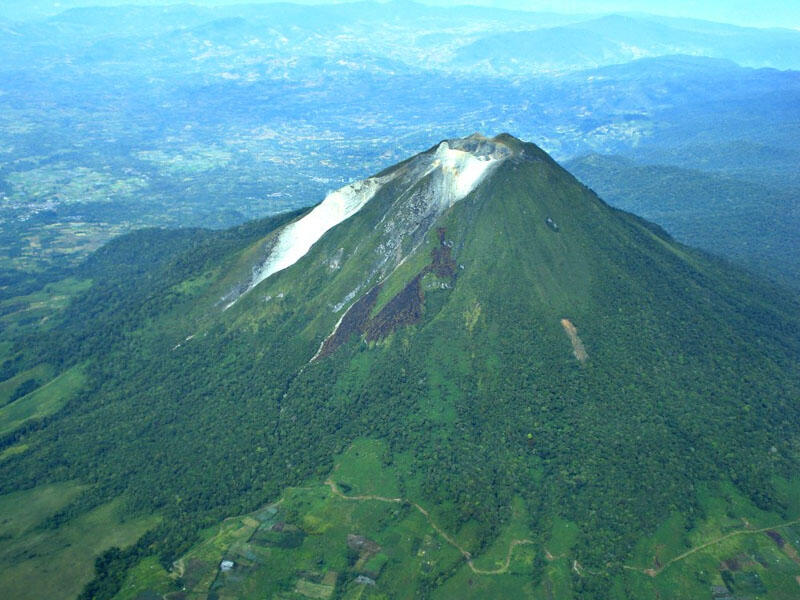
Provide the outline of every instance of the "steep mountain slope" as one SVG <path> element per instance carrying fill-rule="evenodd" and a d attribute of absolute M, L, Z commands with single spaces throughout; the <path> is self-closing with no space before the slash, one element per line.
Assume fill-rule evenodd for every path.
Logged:
<path fill-rule="evenodd" d="M 612 205 L 638 214 L 663 226 L 680 241 L 730 259 L 792 287 L 800 288 L 800 263 L 796 260 L 800 249 L 800 238 L 795 233 L 800 230 L 800 193 L 792 188 L 776 189 L 720 175 L 683 168 L 659 165 L 641 165 L 620 156 L 606 156 L 593 154 L 569 161 L 564 165 L 567 169 Z"/>
<path fill-rule="evenodd" d="M 373 573 L 376 594 L 490 597 L 502 592 L 466 558 L 490 555 L 496 544 L 509 548 L 507 532 L 524 528 L 527 561 L 496 572 L 512 597 L 530 595 L 553 578 L 545 561 L 570 558 L 554 597 L 657 597 L 660 581 L 643 574 L 651 557 L 647 540 L 671 523 L 682 546 L 696 526 L 717 522 L 716 494 L 736 519 L 768 524 L 800 517 L 792 490 L 800 450 L 800 305 L 790 294 L 673 241 L 656 226 L 607 205 L 535 146 L 506 135 L 448 140 L 362 182 L 341 189 L 291 222 L 262 222 L 224 234 L 187 236 L 171 259 L 118 279 L 98 261 L 93 287 L 61 315 L 47 336 L 25 338 L 6 367 L 10 377 L 43 361 L 62 370 L 80 364 L 88 379 L 82 392 L 55 415 L 30 422 L 3 439 L 2 493 L 76 479 L 88 487 L 46 521 L 50 527 L 62 526 L 95 507 L 121 497 L 126 515 L 158 513 L 162 523 L 128 551 L 107 553 L 86 596 L 112 597 L 129 569 L 156 554 L 165 567 L 198 541 L 197 530 L 235 514 L 287 497 L 285 520 L 299 533 L 248 560 L 282 574 L 277 557 L 301 543 L 307 564 L 241 595 L 273 594 L 293 587 L 300 571 L 348 573 L 337 594 L 356 586 L 356 573 Z M 337 561 L 321 550 L 326 534 L 319 517 L 303 517 L 286 486 L 312 485 L 331 476 L 330 490 L 360 470 L 342 463 L 353 443 L 380 444 L 380 472 L 396 482 L 358 497 L 395 497 L 406 518 L 426 519 L 449 558 L 410 566 L 398 532 L 378 540 L 387 549 L 385 573 Z M 686 590 L 709 589 L 689 572 L 679 580 Z M 792 569 L 776 574 L 768 586 L 792 583 Z"/>

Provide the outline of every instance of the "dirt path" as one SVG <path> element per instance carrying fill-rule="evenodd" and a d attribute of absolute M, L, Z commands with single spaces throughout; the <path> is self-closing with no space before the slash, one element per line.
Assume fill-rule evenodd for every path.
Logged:
<path fill-rule="evenodd" d="M 785 541 L 782 549 L 785 554 L 793 561 L 800 566 L 800 556 L 794 546 L 787 541 Z"/>
<path fill-rule="evenodd" d="M 323 483 L 329 486 L 332 492 L 339 497 L 347 500 L 360 501 L 372 500 L 377 501 L 395 503 L 403 503 L 403 498 L 391 498 L 374 495 L 358 495 L 350 496 L 346 495 L 341 491 L 336 482 L 329 478 Z"/>
<path fill-rule="evenodd" d="M 468 566 L 473 573 L 483 575 L 494 575 L 506 573 L 509 569 L 514 549 L 520 545 L 533 544 L 533 540 L 525 539 L 511 540 L 505 560 L 502 566 L 495 569 L 482 569 L 475 566 L 471 554 L 435 523 L 428 511 L 418 504 L 401 498 L 391 498 L 374 495 L 359 495 L 349 496 L 344 494 L 333 480 L 329 478 L 324 482 L 330 489 L 333 494 L 345 500 L 352 501 L 376 501 L 392 503 L 407 503 L 412 506 L 425 517 L 431 527 L 446 541 L 453 547 L 459 551 L 466 560 Z"/>
<path fill-rule="evenodd" d="M 735 531 L 715 539 L 695 547 L 673 558 L 665 563 L 657 569 L 651 568 L 643 568 L 628 566 L 624 566 L 625 569 L 641 572 L 651 577 L 657 576 L 668 567 L 675 563 L 683 560 L 697 552 L 730 538 L 742 535 L 747 535 L 763 533 L 772 530 L 790 526 L 800 523 L 800 518 L 795 520 L 769 527 L 757 529 L 747 529 Z"/>
<path fill-rule="evenodd" d="M 493 570 L 486 570 L 475 567 L 471 559 L 468 560 L 468 564 L 473 572 L 479 574 L 488 575 L 501 574 L 508 571 L 514 550 L 518 545 L 524 545 L 533 544 L 534 540 L 524 539 L 516 539 L 511 541 L 503 566 Z"/>
<path fill-rule="evenodd" d="M 577 360 L 583 363 L 588 359 L 588 354 L 583 343 L 577 333 L 577 329 L 569 319 L 563 318 L 561 320 L 561 324 L 569 338 L 573 347 L 573 352 Z"/>

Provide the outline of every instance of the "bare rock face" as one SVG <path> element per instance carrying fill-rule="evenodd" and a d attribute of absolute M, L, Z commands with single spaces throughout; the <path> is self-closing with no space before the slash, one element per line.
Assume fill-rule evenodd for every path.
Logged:
<path fill-rule="evenodd" d="M 251 279 L 236 290 L 227 306 L 231 306 L 237 298 L 274 274 L 292 265 L 305 255 L 328 230 L 356 214 L 368 203 L 380 195 L 385 202 L 389 193 L 388 207 L 379 225 L 381 238 L 377 246 L 379 255 L 373 266 L 371 275 L 387 276 L 422 240 L 441 214 L 473 191 L 483 179 L 503 161 L 517 153 L 511 136 L 486 137 L 477 133 L 467 137 L 442 141 L 436 146 L 381 174 L 350 184 L 328 194 L 324 200 L 307 214 L 277 231 L 265 245 L 268 254 L 254 267 Z M 386 188 L 391 182 L 391 192 Z"/>
<path fill-rule="evenodd" d="M 511 156 L 515 152 L 511 147 L 503 141 L 503 137 L 488 138 L 479 133 L 474 133 L 468 137 L 452 139 L 442 143 L 447 143 L 451 148 L 472 154 L 474 156 L 488 159 L 499 160 Z"/>

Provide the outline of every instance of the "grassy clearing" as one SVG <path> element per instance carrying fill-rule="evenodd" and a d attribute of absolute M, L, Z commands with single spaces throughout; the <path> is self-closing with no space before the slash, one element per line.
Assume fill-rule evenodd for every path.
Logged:
<path fill-rule="evenodd" d="M 635 552 L 640 561 L 636 566 L 642 569 L 659 569 L 670 560 L 691 548 L 690 542 L 686 535 L 686 524 L 683 516 L 674 512 L 659 528 L 653 536 L 640 542 Z"/>
<path fill-rule="evenodd" d="M 11 446 L 0 452 L 0 462 L 1 462 L 11 457 L 16 455 L 21 454 L 28 450 L 29 446 L 28 444 L 16 444 L 18 445 Z"/>
<path fill-rule="evenodd" d="M 335 461 L 338 466 L 334 474 L 334 478 L 346 495 L 373 494 L 389 497 L 400 497 L 399 479 L 396 470 L 387 464 L 389 453 L 388 447 L 384 441 L 369 439 L 362 439 L 355 442 Z"/>
<path fill-rule="evenodd" d="M 304 579 L 301 579 L 296 582 L 295 591 L 298 593 L 308 598 L 317 599 L 325 599 L 330 597 L 334 591 L 334 587 L 330 585 L 314 583 Z"/>
<path fill-rule="evenodd" d="M 0 525 L 0 577 L 2 597 L 19 599 L 62 598 L 74 597 L 93 576 L 95 557 L 111 546 L 124 547 L 134 542 L 139 536 L 158 522 L 158 518 L 152 516 L 129 520 L 120 519 L 118 513 L 119 500 L 101 506 L 86 514 L 71 520 L 56 530 L 40 528 L 42 521 L 70 502 L 83 488 L 75 484 L 64 483 L 44 486 L 0 497 L 0 512 L 3 516 Z"/>
<path fill-rule="evenodd" d="M 216 271 L 209 271 L 197 277 L 187 279 L 176 285 L 172 288 L 178 293 L 188 295 L 196 295 L 206 291 L 213 283 L 217 274 Z"/>
<path fill-rule="evenodd" d="M 466 563 L 434 593 L 433 598 L 472 598 L 477 599 L 494 597 L 499 598 L 527 598 L 534 597 L 534 583 L 530 575 L 533 569 L 537 553 L 543 552 L 540 544 L 519 543 L 533 537 L 527 526 L 527 509 L 522 499 L 516 496 L 512 503 L 512 513 L 511 520 L 491 546 L 484 552 L 473 559 L 473 566 L 480 571 L 496 571 L 496 574 L 476 574 Z"/>
<path fill-rule="evenodd" d="M 84 488 L 74 483 L 60 483 L 42 486 L 32 489 L 0 496 L 0 535 L 4 541 L 20 537 L 24 533 L 32 529 L 44 520 L 74 499 Z"/>
<path fill-rule="evenodd" d="M 433 591 L 432 598 L 444 600 L 452 598 L 461 598 L 479 600 L 490 598 L 540 598 L 535 592 L 531 576 L 511 573 L 499 575 L 487 576 L 476 575 L 467 569 L 460 569 L 455 575 L 447 580 Z M 524 550 L 521 555 L 527 555 L 531 550 Z"/>
<path fill-rule="evenodd" d="M 773 484 L 780 495 L 783 502 L 787 505 L 789 514 L 794 515 L 800 515 L 800 476 L 789 480 L 779 479 L 776 478 L 773 482 Z"/>
<path fill-rule="evenodd" d="M 553 522 L 551 529 L 550 537 L 547 543 L 546 547 L 551 556 L 556 557 L 560 557 L 568 554 L 576 542 L 579 534 L 579 530 L 576 524 L 561 518 L 556 518 Z"/>
<path fill-rule="evenodd" d="M 404 457 L 389 456 L 386 444 L 382 440 L 363 439 L 357 441 L 340 456 L 332 478 L 345 495 L 353 499 L 372 495 L 386 499 L 402 499 L 412 503 L 421 498 L 418 490 L 415 485 L 409 486 L 408 480 L 404 479 L 406 495 L 402 496 L 400 484 L 400 473 L 403 472 Z M 469 521 L 457 530 L 449 521 L 455 513 L 455 507 L 450 502 L 434 506 L 422 506 L 417 509 L 425 518 L 434 533 L 439 526 L 438 536 L 448 535 L 459 547 L 471 551 L 478 547 L 480 535 L 477 523 Z"/>
<path fill-rule="evenodd" d="M 115 596 L 115 600 L 135 600 L 142 590 L 149 590 L 160 596 L 164 594 L 178 589 L 174 582 L 160 564 L 155 556 L 143 560 L 129 572 L 120 592 Z"/>
<path fill-rule="evenodd" d="M 552 599 L 572 598 L 572 573 L 574 557 L 570 554 L 578 538 L 579 530 L 575 523 L 561 518 L 555 518 L 551 524 L 549 536 L 544 548 L 546 563 L 544 575 L 538 583 L 534 597 Z"/>
<path fill-rule="evenodd" d="M 76 295 L 88 289 L 92 284 L 91 280 L 68 277 L 62 280 L 56 281 L 48 284 L 36 292 L 23 296 L 17 296 L 0 302 L 0 307 L 7 313 L 1 318 L 4 323 L 12 325 L 21 318 L 26 319 L 31 315 L 44 316 L 58 310 L 65 308 L 71 299 Z"/>
<path fill-rule="evenodd" d="M 17 393 L 21 386 L 23 386 L 29 381 L 34 381 L 40 384 L 44 382 L 49 381 L 56 375 L 55 370 L 50 365 L 44 364 L 40 364 L 33 368 L 18 374 L 0 383 L 0 407 L 7 405 Z"/>
<path fill-rule="evenodd" d="M 71 399 L 78 393 L 85 383 L 85 376 L 82 366 L 76 366 L 63 373 L 43 386 L 17 400 L 11 404 L 0 409 L 0 434 L 11 432 L 29 420 L 50 415 L 58 411 Z"/>
<path fill-rule="evenodd" d="M 510 521 L 492 545 L 479 556 L 475 557 L 473 561 L 475 567 L 484 570 L 491 570 L 503 568 L 507 563 L 510 548 L 514 540 L 528 540 L 532 538 L 532 534 L 527 526 L 528 514 L 524 501 L 520 497 L 515 497 L 512 502 L 512 513 Z M 510 571 L 517 567 L 525 567 L 517 563 L 524 560 L 520 559 L 523 550 L 522 546 L 516 546 L 512 552 L 511 559 L 508 563 Z M 540 547 L 536 545 L 536 551 L 541 551 Z"/>
<path fill-rule="evenodd" d="M 681 517 L 674 515 L 661 526 L 655 535 L 639 544 L 636 554 L 639 558 L 636 569 L 626 569 L 625 588 L 629 597 L 652 597 L 699 598 L 708 595 L 711 586 L 726 586 L 732 594 L 744 597 L 766 597 L 786 600 L 800 596 L 800 585 L 796 579 L 800 574 L 800 558 L 794 560 L 795 544 L 800 546 L 800 526 L 783 526 L 784 519 L 779 515 L 759 510 L 728 483 L 704 488 L 699 493 L 706 517 L 688 532 Z M 791 482 L 785 482 L 787 489 L 792 487 Z M 779 536 L 780 544 L 776 542 L 775 536 Z"/>

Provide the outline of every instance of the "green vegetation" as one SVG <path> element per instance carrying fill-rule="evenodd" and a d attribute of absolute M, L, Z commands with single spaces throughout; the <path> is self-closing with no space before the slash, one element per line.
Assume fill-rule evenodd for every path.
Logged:
<path fill-rule="evenodd" d="M 131 598 L 142 593 L 168 593 L 181 586 L 200 596 L 212 590 L 223 597 L 254 598 L 290 590 L 307 598 L 348 597 L 352 594 L 380 597 L 385 593 L 397 598 L 413 597 L 423 581 L 434 580 L 433 597 L 483 598 L 490 594 L 518 597 L 570 598 L 585 580 L 598 576 L 578 561 L 574 549 L 580 533 L 575 524 L 556 517 L 547 536 L 539 537 L 526 530 L 527 511 L 518 498 L 513 501 L 511 519 L 492 546 L 471 562 L 442 560 L 442 552 L 453 554 L 453 545 L 430 523 L 419 520 L 422 511 L 405 501 L 379 495 L 384 490 L 369 484 L 375 495 L 357 494 L 355 488 L 342 495 L 343 482 L 338 482 L 339 490 L 314 487 L 290 488 L 278 502 L 241 517 L 231 518 L 204 534 L 204 540 L 182 557 L 171 575 L 147 558 L 133 569 L 117 599 Z M 790 525 L 775 523 L 776 516 L 761 512 L 728 485 L 718 489 L 705 489 L 700 495 L 706 517 L 691 530 L 676 512 L 649 538 L 641 540 L 632 560 L 614 580 L 612 598 L 651 597 L 710 598 L 711 585 L 728 585 L 739 593 L 769 591 L 772 598 L 794 598 L 800 562 L 791 540 L 800 537 L 800 521 Z M 376 440 L 361 439 L 335 460 L 334 474 L 367 470 L 384 445 Z M 219 571 L 222 559 L 235 563 L 231 574 Z M 421 572 L 427 576 L 405 587 L 409 575 Z M 410 548 L 403 543 L 410 535 L 418 536 Z M 397 468 L 389 466 L 384 471 L 396 478 Z M 367 577 L 375 583 L 357 582 L 358 577 Z"/>
<path fill-rule="evenodd" d="M 735 261 L 759 273 L 796 288 L 800 288 L 800 264 L 796 259 L 800 249 L 795 233 L 800 227 L 800 207 L 797 190 L 790 187 L 780 189 L 719 174 L 711 174 L 691 169 L 659 165 L 642 165 L 618 156 L 589 155 L 566 163 L 567 168 L 611 204 L 651 220 L 664 227 L 678 240 Z"/>
<path fill-rule="evenodd" d="M 708 593 L 717 582 L 749 594 L 786 597 L 795 563 L 765 532 L 800 518 L 797 499 L 800 306 L 795 295 L 673 241 L 656 226 L 606 205 L 535 147 L 502 137 L 517 153 L 427 229 L 393 230 L 399 248 L 418 249 L 395 271 L 396 253 L 384 253 L 387 220 L 397 227 L 409 214 L 390 185 L 357 214 L 323 236 L 304 258 L 231 303 L 272 241 L 273 232 L 296 213 L 219 232 L 146 230 L 114 241 L 96 253 L 76 274 L 93 285 L 51 316 L 49 330 L 9 333 L 3 370 L 18 385 L 41 363 L 60 373 L 52 382 L 0 409 L 7 433 L 0 439 L 0 485 L 6 495 L 66 480 L 88 486 L 45 520 L 54 536 L 112 506 L 119 519 L 150 519 L 147 533 L 102 553 L 83 598 L 134 597 L 134 591 L 187 591 L 246 597 L 524 597 L 532 595 L 590 600 Z M 563 319 L 576 327 L 588 358 L 578 361 Z M 710 557 L 749 566 L 715 571 Z M 339 322 L 335 346 L 312 359 Z M 415 285 L 430 275 L 449 285 Z M 385 301 L 377 314 L 365 299 Z M 223 558 L 237 566 L 221 573 Z"/>
<path fill-rule="evenodd" d="M 230 518 L 204 535 L 205 539 L 180 559 L 172 575 L 157 569 L 147 558 L 133 569 L 117 599 L 133 597 L 138 593 L 170 590 L 178 586 L 200 595 L 213 591 L 224 597 L 254 598 L 289 590 L 303 597 L 314 598 L 380 597 L 384 594 L 410 599 L 422 588 L 446 598 L 453 589 L 470 588 L 469 597 L 479 597 L 488 590 L 519 591 L 530 584 L 528 576 L 534 553 L 515 545 L 512 558 L 506 566 L 513 535 L 524 531 L 524 508 L 516 501 L 514 519 L 497 543 L 481 560 L 486 563 L 502 554 L 501 564 L 491 566 L 497 573 L 482 574 L 482 568 L 465 563 L 459 552 L 424 515 L 423 510 L 405 501 L 356 493 L 355 486 L 345 495 L 341 490 L 352 486 L 339 481 L 336 486 L 329 485 L 287 489 L 280 501 L 242 517 Z M 335 460 L 334 476 L 370 471 L 377 456 L 385 450 L 385 444 L 377 440 L 361 439 Z M 396 489 L 397 468 L 383 468 L 390 489 Z M 220 571 L 221 560 L 231 560 L 235 565 L 229 573 Z M 367 486 L 378 494 L 386 492 L 370 481 Z M 454 583 L 441 587 L 445 576 L 452 576 Z"/>
<path fill-rule="evenodd" d="M 335 481 L 350 494 L 355 495 L 376 494 L 393 498 L 401 496 L 401 492 L 396 469 L 390 468 L 392 457 L 391 451 L 386 442 L 381 440 L 367 439 L 360 439 L 354 441 L 337 463 L 338 467 L 333 474 Z"/>
<path fill-rule="evenodd" d="M 26 444 L 18 444 L 5 448 L 0 454 L 0 461 L 1 461 L 24 452 L 30 447 Z"/>
<path fill-rule="evenodd" d="M 88 289 L 91 285 L 91 281 L 72 277 L 66 278 L 44 284 L 41 288 L 32 293 L 26 293 L 0 301 L 0 321 L 8 334 L 21 333 L 27 330 L 35 330 L 40 331 L 47 328 L 55 322 L 51 318 L 67 307 L 72 299 Z"/>
<path fill-rule="evenodd" d="M 115 596 L 116 600 L 136 600 L 145 590 L 160 595 L 176 591 L 177 586 L 175 582 L 159 563 L 156 557 L 151 556 L 144 559 L 129 570 L 119 593 Z"/>
<path fill-rule="evenodd" d="M 175 176 L 191 174 L 202 172 L 225 166 L 231 161 L 231 153 L 217 147 L 200 144 L 184 148 L 180 153 L 170 154 L 162 150 L 150 150 L 137 152 L 136 157 L 142 160 L 154 163 L 163 171 Z"/>
<path fill-rule="evenodd" d="M 23 372 L 0 383 L 0 407 L 7 405 L 24 396 L 38 388 L 45 382 L 51 380 L 55 374 L 49 365 L 41 364 L 33 368 Z"/>
<path fill-rule="evenodd" d="M 547 541 L 547 545 L 543 548 L 545 561 L 544 573 L 536 591 L 545 598 L 570 598 L 575 596 L 573 588 L 576 582 L 575 559 L 574 546 L 577 542 L 579 531 L 575 523 L 556 517 L 550 527 L 550 534 Z"/>
<path fill-rule="evenodd" d="M 95 558 L 108 547 L 130 545 L 159 521 L 153 517 L 123 518 L 120 501 L 104 504 L 55 529 L 45 526 L 46 520 L 81 495 L 82 487 L 72 483 L 60 483 L 0 496 L 0 513 L 3 517 L 0 527 L 0 537 L 3 541 L 0 557 L 0 579 L 4 593 L 8 597 L 27 599 L 74 597 L 92 577 Z"/>
<path fill-rule="evenodd" d="M 770 598 L 795 598 L 799 588 L 800 564 L 794 549 L 800 530 L 797 519 L 787 523 L 778 515 L 758 510 L 730 485 L 724 484 L 718 487 L 703 489 L 699 495 L 705 517 L 693 527 L 686 524 L 680 515 L 674 514 L 651 538 L 642 541 L 638 550 L 639 566 L 630 565 L 625 575 L 628 596 L 703 597 L 711 586 L 726 586 L 733 593 L 766 595 Z"/>
<path fill-rule="evenodd" d="M 10 433 L 32 419 L 39 419 L 54 414 L 78 394 L 85 384 L 84 368 L 77 366 L 72 368 L 40 387 L 0 409 L 0 434 Z"/>

